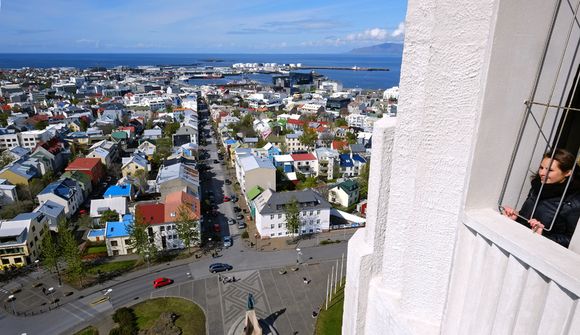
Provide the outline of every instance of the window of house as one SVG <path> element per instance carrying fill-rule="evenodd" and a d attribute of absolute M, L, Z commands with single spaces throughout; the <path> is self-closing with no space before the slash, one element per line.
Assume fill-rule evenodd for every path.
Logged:
<path fill-rule="evenodd" d="M 274 229 L 275 227 L 274 223 L 273 225 L 272 223 L 270 226 L 271 229 Z"/>
<path fill-rule="evenodd" d="M 118 246 L 118 241 L 111 241 L 111 246 L 115 246 L 114 247 Z"/>
<path fill-rule="evenodd" d="M 10 263 L 9 259 L 3 258 L 2 260 L 2 264 L 5 265 L 9 265 Z"/>
<path fill-rule="evenodd" d="M 270 215 L 270 219 L 274 219 L 274 215 Z"/>
<path fill-rule="evenodd" d="M 319 224 L 320 224 L 320 219 L 316 220 L 316 223 Z"/>
<path fill-rule="evenodd" d="M 35 232 L 36 230 L 35 226 L 33 225 L 31 230 L 33 231 L 31 232 Z"/>
<path fill-rule="evenodd" d="M 282 218 L 282 214 L 278 214 L 278 219 L 281 219 Z"/>
<path fill-rule="evenodd" d="M 131 243 L 130 244 L 130 239 L 125 239 L 124 241 L 125 245 L 130 245 Z"/>
<path fill-rule="evenodd" d="M 165 227 L 164 226 L 160 226 L 160 231 L 163 232 L 165 231 Z"/>
<path fill-rule="evenodd" d="M 22 258 L 20 257 L 15 257 L 14 259 L 14 263 L 22 263 Z"/>
<path fill-rule="evenodd" d="M 278 225 L 278 228 L 282 228 L 282 224 L 280 222 Z"/>
<path fill-rule="evenodd" d="M 34 245 L 34 241 L 30 241 L 30 247 L 32 248 Z"/>

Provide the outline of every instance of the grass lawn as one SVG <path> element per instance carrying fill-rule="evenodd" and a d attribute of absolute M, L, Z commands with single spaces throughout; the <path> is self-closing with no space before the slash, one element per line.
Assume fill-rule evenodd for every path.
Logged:
<path fill-rule="evenodd" d="M 107 249 L 106 245 L 101 245 L 97 246 L 92 246 L 88 248 L 87 247 L 86 254 L 96 254 L 107 253 Z"/>
<path fill-rule="evenodd" d="M 129 270 L 135 266 L 136 260 L 127 260 L 115 262 L 105 263 L 93 266 L 87 269 L 87 272 L 91 274 L 96 275 L 99 270 L 104 273 L 115 271 L 120 271 L 124 272 Z"/>
<path fill-rule="evenodd" d="M 319 315 L 316 323 L 315 334 L 318 335 L 340 335 L 341 333 L 342 318 L 343 314 L 344 292 L 344 285 L 342 285 L 337 291 L 330 302 L 327 310 L 322 309 Z M 322 307 L 324 308 L 325 304 Z"/>
<path fill-rule="evenodd" d="M 75 335 L 97 335 L 99 334 L 97 328 L 96 328 L 93 326 L 89 326 L 74 334 Z"/>
<path fill-rule="evenodd" d="M 132 307 L 137 318 L 137 325 L 140 330 L 148 329 L 153 325 L 155 320 L 159 317 L 162 312 L 172 312 L 176 314 L 177 318 L 175 322 L 176 326 L 182 329 L 182 335 L 202 335 L 206 334 L 205 319 L 205 314 L 199 306 L 190 301 L 179 298 L 158 298 L 145 301 Z"/>

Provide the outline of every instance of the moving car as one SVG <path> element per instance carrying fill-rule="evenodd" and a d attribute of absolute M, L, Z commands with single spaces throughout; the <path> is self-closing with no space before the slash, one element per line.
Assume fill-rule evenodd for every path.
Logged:
<path fill-rule="evenodd" d="M 153 285 L 154 288 L 159 288 L 170 284 L 173 283 L 173 280 L 165 277 L 161 277 L 154 280 Z"/>
<path fill-rule="evenodd" d="M 227 235 L 229 236 L 224 236 L 223 239 L 223 245 L 226 249 L 227 248 L 229 247 L 232 246 L 232 240 L 231 236 Z"/>
<path fill-rule="evenodd" d="M 209 266 L 209 271 L 212 273 L 227 271 L 229 271 L 233 269 L 233 268 L 231 265 L 223 263 L 214 263 Z"/>

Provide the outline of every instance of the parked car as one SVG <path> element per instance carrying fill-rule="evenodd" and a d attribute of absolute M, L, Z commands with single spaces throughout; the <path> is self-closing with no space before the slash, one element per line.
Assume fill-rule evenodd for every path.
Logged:
<path fill-rule="evenodd" d="M 233 268 L 231 265 L 223 263 L 214 263 L 209 266 L 209 271 L 212 273 L 227 271 L 229 271 L 233 269 Z"/>
<path fill-rule="evenodd" d="M 173 280 L 165 277 L 161 277 L 154 280 L 153 285 L 154 288 L 159 288 L 170 284 L 173 283 Z"/>
<path fill-rule="evenodd" d="M 232 240 L 231 236 L 227 235 L 229 236 L 224 236 L 223 239 L 223 245 L 226 249 L 227 248 L 229 247 L 232 246 Z"/>
<path fill-rule="evenodd" d="M 221 231 L 221 227 L 219 223 L 215 223 L 213 226 L 214 232 L 219 233 Z"/>
<path fill-rule="evenodd" d="M 218 164 L 220 162 L 216 159 L 214 159 L 213 162 L 214 164 Z"/>
<path fill-rule="evenodd" d="M 245 229 L 246 227 L 246 223 L 243 221 L 239 221 L 238 224 L 238 228 L 241 229 Z"/>
<path fill-rule="evenodd" d="M 235 208 L 234 206 L 234 212 L 236 212 L 237 213 L 242 211 L 241 208 L 240 208 L 236 206 Z"/>
<path fill-rule="evenodd" d="M 230 218 L 227 220 L 228 225 L 234 225 L 236 222 L 234 219 Z"/>
<path fill-rule="evenodd" d="M 236 217 L 236 219 L 240 220 L 244 219 L 244 215 L 242 214 L 238 214 Z"/>
<path fill-rule="evenodd" d="M 227 185 L 230 185 L 231 183 L 232 182 L 228 179 L 227 179 L 223 182 Z"/>
<path fill-rule="evenodd" d="M 232 202 L 237 202 L 238 200 L 239 199 L 235 196 L 232 196 L 231 199 Z"/>
<path fill-rule="evenodd" d="M 228 202 L 232 199 L 230 197 L 226 196 L 223 197 L 223 202 Z"/>

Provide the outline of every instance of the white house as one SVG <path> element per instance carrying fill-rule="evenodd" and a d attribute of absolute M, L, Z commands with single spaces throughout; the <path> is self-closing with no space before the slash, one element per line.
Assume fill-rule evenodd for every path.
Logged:
<path fill-rule="evenodd" d="M 41 203 L 50 200 L 65 207 L 65 214 L 68 218 L 77 211 L 84 200 L 83 191 L 78 182 L 73 179 L 67 178 L 62 178 L 46 186 L 37 196 L 39 203 Z"/>
<path fill-rule="evenodd" d="M 128 210 L 126 197 L 108 197 L 103 199 L 92 199 L 91 201 L 90 210 L 89 214 L 93 221 L 93 223 L 98 223 L 103 213 L 108 210 L 115 211 L 121 216 L 127 214 Z"/>
<path fill-rule="evenodd" d="M 286 205 L 295 199 L 298 203 L 300 211 L 300 224 L 297 234 L 302 234 L 317 233 L 329 230 L 330 220 L 330 204 L 320 195 L 311 189 L 299 191 L 276 192 L 268 188 L 253 200 L 253 206 L 255 210 L 255 221 L 258 232 L 262 238 L 269 238 L 282 237 L 293 234 L 286 225 Z"/>

